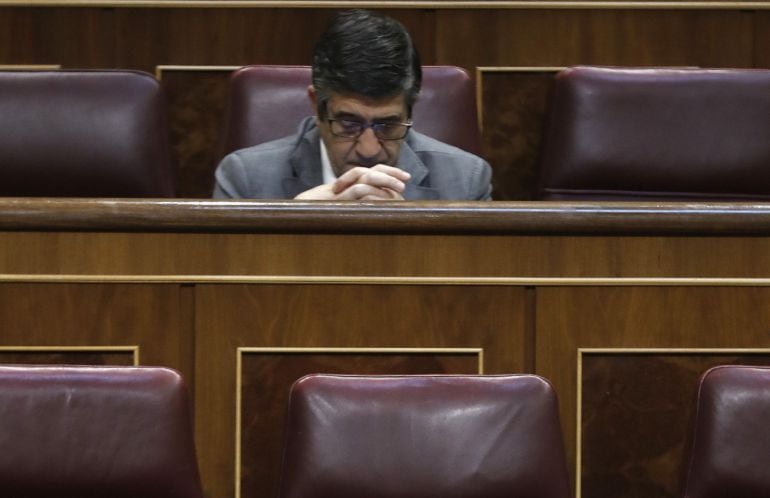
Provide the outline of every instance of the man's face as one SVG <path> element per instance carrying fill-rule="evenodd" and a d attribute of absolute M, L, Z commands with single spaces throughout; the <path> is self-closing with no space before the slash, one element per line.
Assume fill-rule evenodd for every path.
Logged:
<path fill-rule="evenodd" d="M 317 116 L 320 134 L 325 143 L 330 161 L 336 175 L 338 176 L 356 166 L 370 167 L 380 163 L 396 167 L 403 139 L 387 140 L 378 138 L 372 128 L 366 128 L 358 138 L 339 137 L 332 133 L 332 124 L 327 118 L 371 124 L 386 123 L 404 123 L 408 121 L 408 117 L 403 94 L 395 97 L 374 100 L 369 98 L 353 95 L 333 94 L 327 102 L 327 116 Z M 311 88 L 311 98 L 315 105 L 315 96 Z"/>

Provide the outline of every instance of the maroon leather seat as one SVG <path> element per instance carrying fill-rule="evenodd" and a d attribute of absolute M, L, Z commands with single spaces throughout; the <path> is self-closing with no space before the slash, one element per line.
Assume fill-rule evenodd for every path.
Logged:
<path fill-rule="evenodd" d="M 301 120 L 315 113 L 307 95 L 307 88 L 311 83 L 311 66 L 300 66 L 251 65 L 240 68 L 233 73 L 230 80 L 229 98 L 223 131 L 223 156 L 235 150 L 290 135 L 295 133 Z M 481 143 L 475 98 L 475 85 L 468 73 L 461 68 L 452 66 L 424 66 L 422 91 L 413 111 L 414 129 L 442 141 L 476 154 L 480 153 Z"/>
<path fill-rule="evenodd" d="M 0 196 L 138 197 L 169 197 L 174 195 L 174 178 L 161 87 L 151 75 L 135 71 L 0 71 Z"/>
<path fill-rule="evenodd" d="M 542 147 L 539 197 L 543 199 L 630 200 L 770 200 L 770 70 L 725 70 L 686 68 L 623 68 L 575 67 L 560 72 L 556 78 Z"/>
<path fill-rule="evenodd" d="M 686 468 L 684 498 L 722 498 L 729 497 L 752 498 L 765 498 L 770 496 L 770 473 L 768 469 L 770 456 L 770 367 L 734 366 L 720 366 L 708 370 L 700 379 L 690 448 Z"/>
<path fill-rule="evenodd" d="M 186 390 L 180 374 L 166 368 L 144 367 L 46 366 L 17 366 L 1 365 L 0 370 L 0 488 L 3 496 L 18 498 L 202 498 Z"/>
<path fill-rule="evenodd" d="M 531 375 L 483 376 L 403 375 L 399 376 L 319 375 L 307 376 L 297 381 L 291 389 L 280 497 L 285 498 L 407 497 L 433 498 L 512 497 L 565 498 L 569 496 L 569 486 L 555 394 L 547 380 Z"/>

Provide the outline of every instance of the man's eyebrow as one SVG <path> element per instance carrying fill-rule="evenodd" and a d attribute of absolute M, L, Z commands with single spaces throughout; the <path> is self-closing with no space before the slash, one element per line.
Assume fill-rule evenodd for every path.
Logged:
<path fill-rule="evenodd" d="M 359 121 L 365 121 L 362 117 L 353 113 L 344 111 L 338 111 L 340 112 L 336 112 L 332 113 L 335 119 L 351 119 Z"/>
<path fill-rule="evenodd" d="M 399 123 L 403 121 L 402 115 L 398 114 L 394 114 L 389 116 L 379 117 L 374 119 L 373 122 L 391 122 L 389 123 L 397 122 Z"/>
<path fill-rule="evenodd" d="M 354 113 L 345 111 L 341 111 L 332 113 L 333 119 L 348 119 L 362 122 L 366 122 L 366 119 Z M 388 116 L 378 117 L 374 118 L 371 122 L 377 123 L 386 122 L 392 123 L 395 122 L 401 123 L 404 120 L 400 114 L 393 114 Z"/>

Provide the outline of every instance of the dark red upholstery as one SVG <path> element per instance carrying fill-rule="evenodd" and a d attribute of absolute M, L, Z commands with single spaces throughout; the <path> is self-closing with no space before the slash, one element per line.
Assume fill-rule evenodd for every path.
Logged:
<path fill-rule="evenodd" d="M 21 498 L 202 498 L 185 385 L 177 372 L 163 368 L 141 367 L 9 366 L 0 366 L 0 489 L 3 496 Z"/>
<path fill-rule="evenodd" d="M 0 196 L 144 197 L 169 197 L 174 195 L 174 183 L 169 141 L 160 85 L 150 74 L 133 71 L 0 71 Z"/>
<path fill-rule="evenodd" d="M 531 375 L 489 376 L 365 376 L 311 375 L 298 380 L 291 390 L 280 498 L 407 498 L 471 498 L 475 497 L 564 498 L 569 497 L 569 486 L 555 394 L 547 380 Z"/>
<path fill-rule="evenodd" d="M 770 199 L 770 70 L 717 70 L 686 68 L 643 69 L 587 67 L 574 67 L 561 72 L 556 76 L 548 122 L 544 135 L 540 172 L 540 199 L 663 200 L 739 200 Z"/>
<path fill-rule="evenodd" d="M 768 469 L 770 458 L 770 367 L 720 366 L 708 370 L 700 379 L 691 445 L 686 466 L 684 498 L 767 498 L 770 494 L 770 473 Z"/>
<path fill-rule="evenodd" d="M 286 66 L 252 65 L 238 69 L 231 75 L 228 109 L 224 127 L 223 156 L 235 150 L 279 138 L 295 133 L 302 118 L 315 114 L 307 94 L 307 89 L 311 82 L 311 66 Z M 475 86 L 472 79 L 464 69 L 452 66 L 424 66 L 423 71 L 423 83 L 420 97 L 413 110 L 414 129 L 442 141 L 476 154 L 480 153 L 480 137 L 475 99 Z"/>

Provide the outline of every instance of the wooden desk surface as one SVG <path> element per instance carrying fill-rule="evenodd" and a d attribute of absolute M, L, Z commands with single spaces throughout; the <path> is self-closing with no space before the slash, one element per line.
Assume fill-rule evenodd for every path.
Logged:
<path fill-rule="evenodd" d="M 722 362 L 770 363 L 770 204 L 656 203 L 439 202 L 379 204 L 189 200 L 67 199 L 4 199 L 0 204 L 0 362 L 52 362 L 165 364 L 182 370 L 193 391 L 199 460 L 208 497 L 269 496 L 276 488 L 286 387 L 296 378 L 311 371 L 391 373 L 484 373 L 535 372 L 550 379 L 559 394 L 566 447 L 580 493 L 588 497 L 676 496 L 691 397 L 697 377 L 708 366 Z"/>

